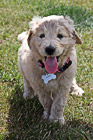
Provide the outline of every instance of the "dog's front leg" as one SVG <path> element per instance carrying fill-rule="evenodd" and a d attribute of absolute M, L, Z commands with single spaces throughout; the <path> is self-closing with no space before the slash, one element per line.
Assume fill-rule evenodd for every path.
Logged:
<path fill-rule="evenodd" d="M 44 91 L 40 92 L 37 93 L 39 97 L 40 102 L 42 105 L 44 109 L 43 118 L 43 119 L 47 119 L 49 116 L 52 102 L 52 100 L 48 93 L 44 93 Z"/>
<path fill-rule="evenodd" d="M 59 121 L 62 126 L 63 124 L 64 126 L 65 122 L 63 115 L 64 108 L 67 102 L 67 99 L 69 91 L 66 89 L 65 89 L 63 93 L 58 93 L 54 98 L 53 103 L 51 107 L 51 111 L 49 119 L 51 120 L 49 121 L 54 121 L 55 122 Z"/>
<path fill-rule="evenodd" d="M 34 96 L 34 91 L 30 85 L 30 84 L 28 80 L 26 80 L 25 76 L 24 79 L 24 91 L 23 95 L 24 99 L 29 98 L 33 98 Z"/>

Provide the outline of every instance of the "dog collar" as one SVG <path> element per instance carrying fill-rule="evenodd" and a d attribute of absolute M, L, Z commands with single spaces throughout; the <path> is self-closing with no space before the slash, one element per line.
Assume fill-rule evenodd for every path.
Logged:
<path fill-rule="evenodd" d="M 62 67 L 57 69 L 57 72 L 63 72 L 72 64 L 72 60 L 71 62 L 70 58 L 69 56 L 65 63 Z M 43 62 L 41 61 L 43 60 L 38 60 L 38 64 L 41 68 L 45 68 L 45 66 Z"/>

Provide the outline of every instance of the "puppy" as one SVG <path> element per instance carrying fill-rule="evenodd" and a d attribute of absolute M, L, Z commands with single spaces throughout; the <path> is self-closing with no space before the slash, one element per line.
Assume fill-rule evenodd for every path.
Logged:
<path fill-rule="evenodd" d="M 30 23 L 30 31 L 28 32 L 24 32 L 18 36 L 18 40 L 22 43 L 22 45 L 19 49 L 18 54 L 18 63 L 19 69 L 23 76 L 24 80 L 24 92 L 23 94 L 24 98 L 31 97 L 31 99 L 34 95 L 34 91 L 38 96 L 40 101 L 44 109 L 44 113 L 43 115 L 44 119 L 50 118 L 49 119 L 49 120 L 58 121 L 62 124 L 66 123 L 65 122 L 63 115 L 64 108 L 67 102 L 68 95 L 71 89 L 73 95 L 74 94 L 79 95 L 81 96 L 84 92 L 76 83 L 75 79 L 75 75 L 77 66 L 77 59 L 75 47 L 75 44 L 81 44 L 82 42 L 80 38 L 78 36 L 76 32 L 74 27 L 73 22 L 69 17 L 67 17 L 52 15 L 53 16 L 43 17 L 45 18 L 38 17 L 34 17 Z"/>

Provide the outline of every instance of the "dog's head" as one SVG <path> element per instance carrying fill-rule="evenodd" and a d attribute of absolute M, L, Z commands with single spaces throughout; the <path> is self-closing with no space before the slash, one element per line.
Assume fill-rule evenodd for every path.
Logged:
<path fill-rule="evenodd" d="M 46 70 L 51 73 L 55 73 L 56 70 L 58 66 L 57 61 L 59 56 L 61 56 L 65 53 L 72 47 L 76 44 L 80 44 L 82 43 L 80 38 L 78 36 L 74 28 L 73 21 L 67 17 L 60 16 L 56 16 L 52 15 L 54 16 L 50 16 L 42 18 L 35 18 L 31 21 L 30 26 L 30 32 L 28 38 L 28 44 L 30 48 L 33 47 L 32 49 L 36 49 L 36 51 L 43 59 L 45 56 L 46 60 L 45 65 L 46 66 Z"/>

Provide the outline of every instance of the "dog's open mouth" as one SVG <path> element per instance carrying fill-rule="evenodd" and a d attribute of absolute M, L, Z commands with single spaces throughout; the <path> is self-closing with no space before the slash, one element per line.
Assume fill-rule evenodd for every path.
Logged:
<path fill-rule="evenodd" d="M 58 60 L 60 56 L 55 56 L 53 57 L 45 57 L 45 64 L 41 61 L 43 60 L 38 60 L 38 63 L 40 67 L 45 68 L 47 72 L 51 74 L 52 73 L 60 72 L 64 72 L 72 63 L 72 61 L 71 61 L 69 56 L 65 63 L 62 67 L 58 67 Z"/>
<path fill-rule="evenodd" d="M 45 66 L 46 71 L 49 73 L 55 73 L 57 71 L 58 67 L 58 63 L 57 60 L 58 62 L 58 57 L 54 56 L 55 57 L 46 57 Z"/>

